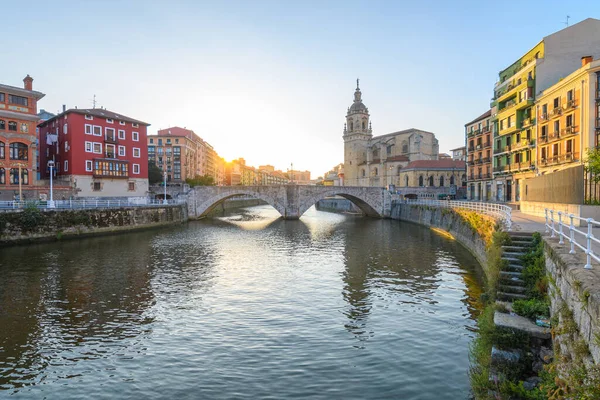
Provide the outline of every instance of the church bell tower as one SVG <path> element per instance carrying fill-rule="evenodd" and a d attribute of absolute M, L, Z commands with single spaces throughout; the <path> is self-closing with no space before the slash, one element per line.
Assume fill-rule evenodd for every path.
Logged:
<path fill-rule="evenodd" d="M 346 120 L 343 133 L 344 145 L 344 184 L 347 186 L 361 186 L 360 181 L 363 177 L 359 166 L 363 166 L 366 161 L 366 154 L 369 141 L 372 137 L 372 131 L 368 109 L 362 102 L 362 95 L 359 85 L 359 79 L 357 79 L 357 85 L 354 94 L 354 100 L 352 105 L 347 109 Z M 365 165 L 362 169 L 367 169 Z"/>

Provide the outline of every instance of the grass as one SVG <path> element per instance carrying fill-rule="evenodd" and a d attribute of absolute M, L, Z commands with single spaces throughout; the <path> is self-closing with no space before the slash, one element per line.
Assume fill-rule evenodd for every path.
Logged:
<path fill-rule="evenodd" d="M 548 300 L 542 300 L 535 298 L 523 300 L 515 300 L 513 303 L 513 311 L 517 314 L 534 320 L 538 317 L 542 317 L 546 318 L 550 317 L 550 305 Z"/>

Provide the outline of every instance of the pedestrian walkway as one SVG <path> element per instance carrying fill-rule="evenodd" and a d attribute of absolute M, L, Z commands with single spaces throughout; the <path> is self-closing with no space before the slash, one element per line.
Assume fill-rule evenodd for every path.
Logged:
<path fill-rule="evenodd" d="M 512 225 L 511 230 L 516 232 L 520 231 L 525 232 L 538 232 L 543 233 L 545 230 L 545 218 L 531 215 L 525 214 L 517 210 L 513 210 L 511 214 Z"/>

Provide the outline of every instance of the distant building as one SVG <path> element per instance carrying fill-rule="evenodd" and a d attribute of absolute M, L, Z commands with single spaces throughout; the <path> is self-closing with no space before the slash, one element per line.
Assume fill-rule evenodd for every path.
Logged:
<path fill-rule="evenodd" d="M 67 110 L 39 124 L 41 177 L 45 179 L 49 178 L 48 160 L 54 161 L 54 172 L 59 179 L 70 181 L 77 193 L 77 197 L 118 197 L 122 196 L 133 197 L 146 197 L 148 192 L 147 128 L 149 124 L 102 108 L 84 109 L 75 108 Z"/>
<path fill-rule="evenodd" d="M 33 78 L 28 75 L 23 80 L 23 88 L 0 84 L 0 190 L 2 198 L 12 200 L 18 192 L 20 185 L 24 197 L 28 197 L 26 193 L 34 183 L 37 173 L 36 150 L 37 146 L 36 129 L 38 120 L 37 111 L 37 102 L 46 95 L 32 89 Z"/>
<path fill-rule="evenodd" d="M 302 185 L 309 185 L 311 181 L 310 176 L 310 171 L 303 171 L 292 170 L 288 171 L 287 176 L 290 181 L 295 184 Z"/>
<path fill-rule="evenodd" d="M 467 188 L 468 193 L 467 198 L 472 200 L 489 201 L 493 200 L 496 196 L 495 191 L 496 189 L 493 184 L 492 167 L 492 123 L 491 110 L 488 110 L 477 118 L 465 124 L 465 136 L 468 144 L 467 151 L 467 163 L 468 167 L 467 176 L 468 181 Z"/>
<path fill-rule="evenodd" d="M 454 160 L 461 161 L 466 161 L 466 154 L 467 154 L 466 150 L 466 146 L 461 146 L 463 147 L 456 148 L 449 151 L 452 153 L 452 157 L 450 157 Z"/>
<path fill-rule="evenodd" d="M 344 145 L 344 186 L 368 186 L 383 187 L 392 184 L 398 185 L 400 172 L 402 168 L 412 161 L 419 160 L 437 160 L 439 151 L 439 144 L 433 133 L 415 129 L 410 129 L 373 137 L 369 111 L 362 101 L 362 95 L 357 82 L 353 104 L 349 107 L 346 116 L 346 122 L 343 133 Z"/>
<path fill-rule="evenodd" d="M 401 170 L 399 178 L 401 185 L 396 186 L 397 192 L 405 196 L 424 197 L 428 197 L 435 198 L 441 195 L 452 195 L 458 198 L 465 198 L 466 174 L 466 165 L 464 161 L 453 160 L 449 159 L 442 160 L 419 160 L 410 162 L 406 167 Z"/>
<path fill-rule="evenodd" d="M 440 153 L 438 154 L 438 158 L 439 160 L 448 159 L 452 159 L 452 156 L 448 155 L 450 154 L 444 153 Z"/>

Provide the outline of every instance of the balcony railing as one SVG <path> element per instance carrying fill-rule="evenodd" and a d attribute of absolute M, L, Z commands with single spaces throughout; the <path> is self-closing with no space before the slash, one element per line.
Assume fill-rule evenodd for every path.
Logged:
<path fill-rule="evenodd" d="M 565 110 L 569 110 L 575 108 L 577 105 L 575 100 L 569 100 L 565 105 Z"/>
<path fill-rule="evenodd" d="M 550 141 L 561 138 L 560 137 L 560 131 L 555 131 L 551 133 L 550 132 L 549 139 Z"/>
<path fill-rule="evenodd" d="M 548 119 L 548 115 L 547 113 L 543 113 L 539 116 L 539 120 L 542 121 L 547 121 Z"/>
<path fill-rule="evenodd" d="M 481 150 L 482 148 L 482 144 L 477 144 L 475 148 L 477 149 L 475 150 Z"/>
<path fill-rule="evenodd" d="M 491 147 L 491 142 L 486 142 L 483 144 L 483 148 L 487 148 Z"/>
<path fill-rule="evenodd" d="M 508 152 L 511 151 L 511 145 L 506 145 L 504 148 L 504 152 Z"/>
<path fill-rule="evenodd" d="M 579 131 L 578 127 L 576 126 L 567 126 L 561 130 L 561 136 L 565 136 L 577 134 Z"/>
<path fill-rule="evenodd" d="M 548 136 L 542 136 L 539 138 L 539 142 L 540 144 L 547 143 L 548 143 Z"/>
<path fill-rule="evenodd" d="M 493 168 L 493 171 L 497 173 L 509 170 L 510 169 L 509 165 L 505 165 L 501 166 L 497 166 Z"/>
<path fill-rule="evenodd" d="M 481 131 L 482 133 L 486 133 L 490 132 L 490 128 L 489 126 L 486 126 L 482 127 Z"/>
<path fill-rule="evenodd" d="M 105 158 L 109 158 L 111 159 L 116 158 L 115 156 L 115 152 L 106 152 L 105 154 Z"/>
<path fill-rule="evenodd" d="M 475 164 L 474 160 L 470 160 L 466 163 L 471 166 Z"/>
<path fill-rule="evenodd" d="M 562 113 L 563 109 L 559 106 L 553 109 L 550 114 L 551 114 L 552 117 L 554 117 L 562 115 Z"/>
<path fill-rule="evenodd" d="M 530 161 L 523 161 L 519 162 L 511 163 L 510 167 L 511 171 L 520 171 L 527 170 L 531 169 L 534 164 Z"/>
<path fill-rule="evenodd" d="M 544 166 L 560 164 L 572 162 L 577 161 L 579 161 L 579 153 L 574 153 L 570 152 L 572 153 L 568 153 L 545 158 L 541 160 L 541 164 Z"/>
<path fill-rule="evenodd" d="M 600 100 L 600 89 L 597 89 L 596 92 L 596 100 Z"/>
<path fill-rule="evenodd" d="M 476 149 L 473 147 L 469 147 L 468 150 L 468 152 L 472 152 Z"/>

